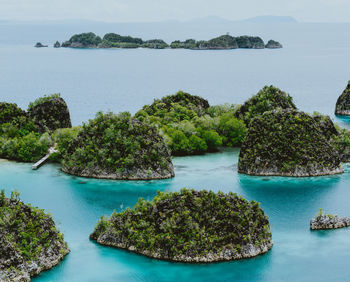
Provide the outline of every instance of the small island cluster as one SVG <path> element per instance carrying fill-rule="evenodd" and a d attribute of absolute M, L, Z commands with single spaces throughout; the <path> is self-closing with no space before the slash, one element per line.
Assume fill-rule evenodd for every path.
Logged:
<path fill-rule="evenodd" d="M 96 117 L 81 126 L 72 127 L 67 104 L 59 94 L 42 97 L 30 104 L 25 112 L 13 103 L 0 102 L 0 157 L 12 160 L 31 162 L 36 161 L 51 148 L 56 148 L 49 160 L 61 163 L 63 172 L 84 177 L 131 180 L 145 180 L 169 178 L 175 176 L 171 156 L 200 154 L 217 151 L 221 147 L 241 146 L 238 167 L 238 172 L 253 175 L 271 175 L 301 177 L 343 173 L 341 162 L 350 161 L 350 131 L 333 124 L 331 119 L 318 113 L 308 114 L 298 110 L 289 94 L 273 86 L 266 86 L 242 105 L 227 104 L 212 106 L 203 98 L 180 91 L 156 100 L 150 105 L 146 105 L 133 116 L 129 113 L 97 113 Z M 227 194 L 183 189 L 179 192 L 165 193 L 159 192 L 150 202 L 140 199 L 134 207 L 100 219 L 90 237 L 100 244 L 125 249 L 154 258 L 180 262 L 205 263 L 254 257 L 271 249 L 273 242 L 268 219 L 256 201 L 250 202 L 232 193 Z M 0 197 L 0 281 L 29 281 L 31 277 L 58 264 L 70 252 L 51 217 L 39 209 L 20 202 L 18 192 L 13 192 L 9 199 L 2 190 Z M 349 226 L 350 219 L 326 214 L 321 211 L 310 223 L 310 229 L 329 229 Z M 347 114 L 350 110 L 350 83 L 337 102 L 336 113 Z"/>
<path fill-rule="evenodd" d="M 108 33 L 101 37 L 92 32 L 75 34 L 67 41 L 61 43 L 56 41 L 53 48 L 67 47 L 74 48 L 139 48 L 162 49 L 168 48 L 175 49 L 208 50 L 217 50 L 242 48 L 247 49 L 262 49 L 266 48 L 271 49 L 276 49 L 284 47 L 280 43 L 274 40 L 270 40 L 265 44 L 263 40 L 259 37 L 253 36 L 242 36 L 234 37 L 228 34 L 224 35 L 208 40 L 201 40 L 197 41 L 194 39 L 188 39 L 184 41 L 176 40 L 169 44 L 167 44 L 163 39 L 153 39 L 144 41 L 140 38 L 136 38 L 129 36 L 124 36 L 114 33 Z M 34 47 L 48 47 L 44 45 L 39 42 Z"/>

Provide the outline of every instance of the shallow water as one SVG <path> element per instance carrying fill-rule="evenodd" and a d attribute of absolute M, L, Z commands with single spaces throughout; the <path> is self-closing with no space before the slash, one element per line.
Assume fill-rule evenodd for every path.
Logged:
<path fill-rule="evenodd" d="M 0 161 L 0 187 L 5 188 L 8 195 L 12 189 L 18 189 L 24 202 L 31 203 L 52 213 L 70 246 L 71 252 L 59 266 L 38 276 L 33 281 L 229 281 L 235 280 L 266 281 L 329 281 L 350 279 L 349 259 L 350 249 L 349 229 L 310 232 L 309 221 L 322 207 L 328 213 L 350 216 L 349 196 L 350 178 L 350 166 L 345 166 L 345 174 L 305 179 L 245 176 L 237 173 L 238 150 L 226 150 L 220 153 L 174 159 L 176 177 L 168 180 L 131 182 L 96 180 L 73 177 L 60 172 L 58 165 L 47 165 L 36 171 L 31 171 L 31 165 L 4 161 Z M 0 101 L 15 102 L 25 109 L 29 102 L 44 94 L 60 92 L 68 104 L 74 126 L 93 117 L 98 110 L 129 111 L 133 113 L 154 99 L 181 89 L 208 99 L 211 104 L 228 103 L 242 103 L 266 84 L 273 84 L 290 93 L 300 109 L 310 112 L 317 111 L 329 115 L 343 126 L 349 128 L 350 118 L 333 116 L 335 103 L 350 78 L 350 24 L 309 24 L 275 25 L 238 24 L 227 26 L 214 25 L 171 28 L 167 26 L 158 26 L 154 29 L 132 25 L 98 26 L 94 24 L 89 26 L 15 25 L 0 23 Z M 251 200 L 259 201 L 270 219 L 275 245 L 269 253 L 253 259 L 207 265 L 192 265 L 159 261 L 124 251 L 97 245 L 88 238 L 100 216 L 110 215 L 112 211 L 131 206 L 141 197 L 151 200 L 158 190 L 178 190 L 184 187 L 238 193 Z M 32 46 L 37 42 L 49 43 L 66 40 L 72 34 L 90 30 L 103 34 L 110 31 L 148 38 L 163 38 L 168 41 L 193 37 L 207 39 L 229 31 L 233 35 L 260 35 L 265 41 L 271 38 L 281 41 L 285 48 L 278 50 L 234 50 L 212 51 L 170 50 L 87 50 L 42 48 L 38 50 Z"/>
<path fill-rule="evenodd" d="M 0 162 L 0 180 L 8 195 L 13 188 L 19 189 L 23 201 L 40 207 L 52 213 L 72 251 L 60 265 L 50 271 L 43 273 L 33 281 L 200 281 L 226 281 L 239 280 L 262 281 L 322 281 L 347 280 L 350 276 L 348 261 L 350 250 L 350 229 L 343 229 L 327 231 L 309 231 L 309 220 L 322 208 L 329 213 L 344 215 L 350 215 L 350 206 L 348 202 L 350 194 L 350 166 L 345 166 L 345 173 L 340 175 L 308 178 L 255 177 L 237 174 L 238 150 L 224 150 L 223 152 L 201 156 L 174 158 L 176 177 L 168 180 L 154 181 L 113 181 L 86 179 L 67 175 L 61 172 L 58 165 L 47 165 L 36 171 L 32 171 L 30 165 L 11 162 Z M 235 192 L 249 199 L 259 201 L 270 220 L 274 243 L 272 250 L 266 254 L 252 259 L 206 265 L 197 265 L 165 262 L 152 259 L 125 251 L 97 245 L 88 238 L 100 216 L 109 215 L 114 211 L 133 205 L 139 197 L 150 199 L 155 195 L 157 190 L 166 191 L 176 191 L 185 186 L 196 189 L 210 189 L 214 191 Z"/>

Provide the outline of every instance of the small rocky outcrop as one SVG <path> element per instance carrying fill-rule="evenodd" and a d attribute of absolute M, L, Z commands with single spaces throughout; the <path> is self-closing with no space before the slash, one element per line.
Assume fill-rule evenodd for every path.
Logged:
<path fill-rule="evenodd" d="M 267 252 L 272 246 L 273 242 L 268 219 L 257 202 L 250 202 L 232 193 L 227 194 L 208 191 L 197 191 L 184 189 L 179 192 L 171 193 L 158 192 L 156 197 L 151 202 L 140 199 L 134 207 L 119 213 L 113 213 L 110 218 L 102 217 L 90 237 L 100 244 L 129 250 L 152 258 L 183 262 L 196 263 L 200 262 L 204 263 L 234 260 L 253 257 Z"/>
<path fill-rule="evenodd" d="M 240 151 L 238 168 L 238 172 L 253 175 L 267 175 L 302 177 L 335 174 L 345 172 L 340 164 L 340 157 L 338 152 L 326 138 L 323 134 L 319 124 L 313 117 L 305 113 L 294 110 L 283 110 L 279 109 L 274 111 L 269 111 L 251 120 L 247 134 Z"/>
<path fill-rule="evenodd" d="M 54 45 L 54 48 L 60 48 L 61 46 L 60 42 L 58 41 L 56 41 Z"/>
<path fill-rule="evenodd" d="M 39 42 L 38 41 L 34 47 L 38 48 L 47 47 L 49 46 L 47 45 L 43 45 L 43 44 Z"/>
<path fill-rule="evenodd" d="M 11 198 L 6 198 L 3 190 L 0 195 L 0 281 L 30 281 L 30 278 L 37 275 L 41 272 L 50 269 L 58 264 L 69 252 L 68 245 L 64 242 L 63 235 L 56 229 L 54 221 L 50 215 L 45 214 L 43 210 L 25 204 L 19 200 L 16 192 L 13 192 Z"/>
<path fill-rule="evenodd" d="M 88 124 L 84 124 L 82 129 L 74 140 L 70 144 L 65 154 L 62 169 L 65 172 L 75 175 L 86 177 L 110 179 L 120 179 L 139 180 L 162 179 L 169 178 L 174 176 L 174 170 L 169 151 L 162 137 L 158 134 L 156 129 L 135 119 L 132 119 L 129 113 L 122 113 L 118 115 L 111 113 L 103 114 L 99 112 L 94 120 L 90 120 Z"/>
<path fill-rule="evenodd" d="M 66 103 L 63 98 L 61 98 L 59 94 L 55 94 L 43 97 L 36 100 L 28 106 L 28 114 L 38 128 L 40 133 L 48 132 L 53 131 L 60 128 L 68 128 L 72 127 L 69 110 Z"/>
<path fill-rule="evenodd" d="M 338 99 L 336 103 L 335 114 L 338 115 L 350 115 L 350 80 L 345 90 L 343 92 Z"/>
<path fill-rule="evenodd" d="M 310 229 L 315 230 L 336 229 L 350 226 L 350 218 L 346 217 L 338 217 L 337 215 L 325 214 L 323 212 L 321 208 L 320 211 L 315 218 L 311 219 L 310 222 Z"/>
<path fill-rule="evenodd" d="M 269 40 L 265 46 L 265 48 L 272 49 L 276 49 L 283 48 L 282 44 L 281 44 L 278 42 L 273 40 Z"/>
<path fill-rule="evenodd" d="M 238 108 L 235 114 L 236 118 L 243 120 L 248 126 L 250 122 L 255 116 L 263 114 L 264 112 L 274 110 L 279 108 L 282 109 L 296 109 L 296 107 L 291 96 L 285 92 L 271 85 L 272 86 L 266 86 L 262 89 L 255 95 L 249 99 L 242 105 Z"/>

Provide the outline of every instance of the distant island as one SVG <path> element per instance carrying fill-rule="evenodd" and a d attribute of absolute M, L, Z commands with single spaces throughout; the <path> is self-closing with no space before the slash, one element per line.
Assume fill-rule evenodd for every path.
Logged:
<path fill-rule="evenodd" d="M 260 37 L 254 36 L 242 36 L 234 37 L 228 34 L 224 35 L 208 40 L 202 40 L 188 39 L 184 41 L 176 40 L 169 44 L 161 39 L 153 39 L 144 41 L 143 39 L 129 36 L 124 36 L 114 33 L 108 33 L 101 37 L 92 32 L 76 34 L 69 39 L 61 44 L 57 41 L 54 45 L 55 48 L 63 47 L 78 48 L 139 48 L 162 49 L 168 48 L 175 49 L 207 50 L 221 50 L 242 48 L 243 49 L 262 49 L 266 48 L 270 49 L 283 48 L 282 44 L 274 40 L 269 40 L 266 45 Z"/>
<path fill-rule="evenodd" d="M 37 48 L 48 47 L 48 45 L 44 45 L 40 42 L 37 42 L 35 46 L 33 46 Z"/>

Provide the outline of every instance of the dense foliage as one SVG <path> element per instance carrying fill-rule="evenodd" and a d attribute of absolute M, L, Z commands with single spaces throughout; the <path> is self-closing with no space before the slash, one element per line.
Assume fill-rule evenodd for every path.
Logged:
<path fill-rule="evenodd" d="M 257 202 L 250 202 L 230 192 L 229 194 L 183 189 L 179 192 L 167 193 L 158 192 L 152 201 L 147 201 L 141 198 L 132 209 L 128 208 L 124 211 L 119 213 L 114 212 L 110 218 L 102 217 L 91 236 L 92 239 L 96 240 L 100 243 L 128 249 L 154 257 L 173 260 L 190 261 L 198 257 L 216 256 L 222 252 L 232 252 L 231 260 L 237 254 L 241 254 L 245 245 L 252 244 L 259 248 L 260 246 L 270 244 L 272 239 L 268 219 Z M 217 256 L 215 260 L 220 260 Z"/>
<path fill-rule="evenodd" d="M 96 118 L 83 125 L 77 136 L 69 145 L 64 154 L 63 171 L 73 174 L 89 177 L 120 179 L 143 179 L 166 178 L 174 176 L 173 168 L 169 152 L 162 138 L 153 127 L 131 118 L 130 114 L 126 112 L 117 115 L 110 113 L 105 114 L 101 113 L 96 114 Z"/>
<path fill-rule="evenodd" d="M 29 104 L 28 110 L 28 114 L 32 121 L 34 122 L 40 133 L 51 132 L 59 128 L 70 128 L 71 126 L 70 114 L 66 103 L 60 96 L 60 94 L 54 94 L 42 97 Z"/>
<path fill-rule="evenodd" d="M 291 96 L 285 92 L 271 85 L 272 86 L 266 86 L 262 89 L 255 95 L 249 99 L 242 105 L 238 109 L 235 114 L 236 117 L 244 120 L 247 126 L 251 120 L 255 117 L 264 113 L 264 112 L 274 110 L 279 108 L 284 109 L 296 109 L 296 107 Z"/>
<path fill-rule="evenodd" d="M 261 49 L 265 47 L 264 42 L 260 37 L 244 36 L 234 37 L 227 34 L 209 40 L 207 41 L 203 40 L 197 41 L 193 39 L 189 39 L 184 41 L 178 41 L 180 40 L 173 41 L 170 45 L 171 48 L 200 49 L 227 49 L 246 48 L 250 49 L 252 48 L 257 49 Z"/>
<path fill-rule="evenodd" d="M 155 126 L 164 138 L 173 155 L 183 155 L 198 154 L 210 151 L 217 151 L 220 146 L 236 146 L 240 145 L 244 138 L 246 130 L 244 123 L 234 117 L 235 106 L 229 105 L 223 105 L 210 107 L 208 101 L 198 96 L 191 95 L 184 92 L 180 91 L 174 95 L 170 95 L 154 101 L 151 105 L 145 105 L 142 110 L 136 113 L 135 117 L 144 122 Z"/>
<path fill-rule="evenodd" d="M 252 119 L 244 142 L 242 145 L 239 158 L 239 172 L 257 175 L 281 175 L 302 176 L 321 175 L 341 172 L 339 155 L 337 151 L 327 139 L 320 128 L 320 123 L 316 121 L 312 116 L 295 110 L 279 110 L 269 111 Z"/>
<path fill-rule="evenodd" d="M 50 95 L 38 99 L 29 105 L 28 113 L 21 109 L 16 104 L 4 103 L 0 103 L 0 158 L 4 158 L 14 160 L 28 162 L 33 162 L 38 160 L 47 153 L 49 147 L 54 144 L 50 136 L 50 131 L 62 127 L 71 127 L 68 108 L 63 100 L 58 94 Z"/>
<path fill-rule="evenodd" d="M 15 282 L 20 280 L 12 280 L 21 273 L 26 274 L 33 275 L 42 268 L 46 269 L 48 265 L 44 265 L 48 261 L 52 263 L 60 259 L 69 252 L 68 247 L 63 238 L 63 234 L 56 229 L 55 224 L 51 216 L 47 214 L 42 210 L 25 204 L 18 199 L 18 192 L 12 192 L 10 199 L 6 197 L 3 189 L 0 194 L 0 280 L 3 281 L 7 278 Z M 33 266 L 33 262 L 37 264 Z"/>
<path fill-rule="evenodd" d="M 349 81 L 347 86 L 343 92 L 339 97 L 337 100 L 336 104 L 335 113 L 337 115 L 350 115 L 350 81 Z"/>
<path fill-rule="evenodd" d="M 102 39 L 94 33 L 92 32 L 87 32 L 89 33 L 85 33 L 77 34 L 74 35 L 69 39 L 70 40 L 63 43 L 62 42 L 62 47 L 70 47 L 73 45 L 71 44 L 76 44 L 76 47 L 94 47 L 99 45 L 102 41 Z"/>
<path fill-rule="evenodd" d="M 108 33 L 103 36 L 103 39 L 91 32 L 87 33 L 77 34 L 71 37 L 69 41 L 62 43 L 62 47 L 91 48 L 91 47 L 98 48 L 140 48 L 138 47 L 157 49 L 162 49 L 170 47 L 174 49 L 178 48 L 202 50 L 211 49 L 225 49 L 248 48 L 260 49 L 265 48 L 264 42 L 260 37 L 246 36 L 233 37 L 228 34 L 219 36 L 209 40 L 201 40 L 197 41 L 194 39 L 188 39 L 184 41 L 177 40 L 172 42 L 169 46 L 163 39 L 153 39 L 144 41 L 140 38 L 136 38 L 129 36 L 124 36 L 114 33 Z M 266 46 L 269 48 L 282 48 L 282 46 L 277 42 L 270 40 Z"/>

